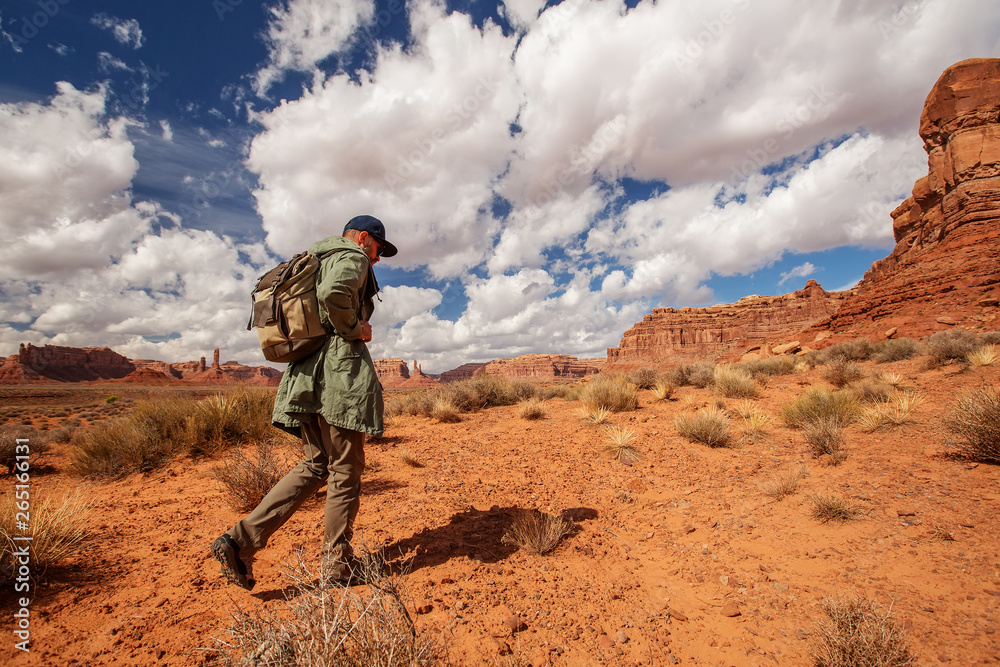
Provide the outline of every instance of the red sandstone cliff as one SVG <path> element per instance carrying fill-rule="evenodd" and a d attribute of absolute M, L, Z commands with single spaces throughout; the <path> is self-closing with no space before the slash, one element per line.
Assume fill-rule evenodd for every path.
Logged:
<path fill-rule="evenodd" d="M 873 264 L 852 296 L 829 319 L 816 327 L 853 335 L 874 335 L 896 327 L 899 335 L 918 337 L 957 323 L 972 328 L 996 328 L 1000 295 L 1000 100 L 1000 59 L 976 59 L 960 62 L 945 70 L 928 95 L 920 121 L 920 134 L 928 155 L 928 175 L 915 182 L 911 196 L 891 213 L 896 247 L 889 256 Z"/>
<path fill-rule="evenodd" d="M 625 333 L 618 348 L 608 348 L 608 363 L 654 361 L 669 358 L 683 358 L 737 351 L 759 344 L 784 339 L 808 326 L 832 315 L 851 292 L 827 292 L 814 280 L 809 280 L 803 289 L 780 296 L 747 296 L 734 303 L 703 308 L 657 308 Z"/>
<path fill-rule="evenodd" d="M 374 366 L 379 379 L 384 389 L 388 389 L 395 388 L 401 385 L 410 378 L 407 364 L 400 358 L 373 359 Z"/>
<path fill-rule="evenodd" d="M 439 381 L 442 383 L 456 382 L 470 379 L 482 373 L 486 363 L 466 363 L 454 369 L 443 372 L 439 375 Z"/>
<path fill-rule="evenodd" d="M 529 354 L 510 359 L 499 359 L 487 363 L 482 372 L 486 374 L 516 378 L 523 378 L 540 381 L 575 380 L 588 375 L 597 373 L 605 366 L 604 359 L 580 359 L 567 355 Z"/>

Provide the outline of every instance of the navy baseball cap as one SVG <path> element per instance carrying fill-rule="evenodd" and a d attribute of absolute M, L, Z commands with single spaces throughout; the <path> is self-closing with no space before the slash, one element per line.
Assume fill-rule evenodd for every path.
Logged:
<path fill-rule="evenodd" d="M 359 215 L 351 219 L 344 228 L 345 232 L 350 229 L 367 232 L 381 244 L 379 257 L 391 257 L 397 254 L 397 248 L 385 239 L 385 229 L 383 223 L 378 219 L 369 215 Z"/>

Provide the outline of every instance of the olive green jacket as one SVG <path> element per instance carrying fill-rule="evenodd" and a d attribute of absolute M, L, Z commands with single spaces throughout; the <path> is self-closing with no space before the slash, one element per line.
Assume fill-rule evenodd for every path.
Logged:
<path fill-rule="evenodd" d="M 360 340 L 362 321 L 368 321 L 374 309 L 373 298 L 379 289 L 368 257 L 354 241 L 333 235 L 314 244 L 308 250 L 314 254 L 323 255 L 317 277 L 317 293 L 322 323 L 331 334 L 322 348 L 308 357 L 288 365 L 281 380 L 275 402 L 272 418 L 276 426 L 294 432 L 298 430 L 300 413 L 319 413 L 332 425 L 377 436 L 383 433 L 383 402 L 382 389 L 366 344 Z"/>

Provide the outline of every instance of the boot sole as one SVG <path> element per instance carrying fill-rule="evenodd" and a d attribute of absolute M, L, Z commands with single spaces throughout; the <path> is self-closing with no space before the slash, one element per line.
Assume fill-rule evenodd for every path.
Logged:
<path fill-rule="evenodd" d="M 239 573 L 237 567 L 238 559 L 235 552 L 229 542 L 222 537 L 218 537 L 211 545 L 211 554 L 221 563 L 221 573 L 228 581 L 249 591 L 255 586 L 255 580 Z"/>

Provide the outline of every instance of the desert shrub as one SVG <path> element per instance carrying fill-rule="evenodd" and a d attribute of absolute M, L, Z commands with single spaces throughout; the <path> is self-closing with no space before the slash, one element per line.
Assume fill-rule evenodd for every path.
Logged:
<path fill-rule="evenodd" d="M 431 417 L 442 423 L 457 423 L 461 421 L 460 411 L 458 406 L 452 402 L 451 397 L 441 396 L 434 403 L 431 410 Z"/>
<path fill-rule="evenodd" d="M 724 412 L 717 408 L 707 408 L 693 414 L 683 413 L 675 417 L 675 426 L 682 437 L 694 442 L 702 443 L 712 447 L 722 447 L 730 445 L 732 437 L 728 421 Z"/>
<path fill-rule="evenodd" d="M 634 448 L 633 443 L 635 436 L 635 432 L 633 428 L 610 425 L 605 428 L 606 441 L 601 450 L 610 455 L 615 460 L 628 464 L 638 461 L 641 457 L 638 451 Z"/>
<path fill-rule="evenodd" d="M 829 456 L 832 463 L 836 465 L 842 462 L 847 457 L 844 449 L 843 430 L 836 420 L 829 417 L 808 422 L 803 427 L 803 435 L 810 446 L 815 456 Z"/>
<path fill-rule="evenodd" d="M 674 386 L 662 380 L 658 380 L 652 389 L 652 392 L 656 399 L 663 401 L 668 400 L 672 395 L 674 390 Z"/>
<path fill-rule="evenodd" d="M 384 411 L 384 416 L 391 418 L 406 415 L 415 416 L 419 415 L 428 416 L 432 413 L 436 393 L 429 391 L 415 391 L 403 393 L 392 393 L 385 402 Z"/>
<path fill-rule="evenodd" d="M 847 391 L 832 391 L 816 388 L 810 388 L 791 403 L 782 407 L 782 417 L 786 425 L 795 428 L 803 428 L 807 423 L 827 418 L 833 419 L 837 425 L 843 427 L 848 425 L 856 418 L 859 408 L 857 399 Z"/>
<path fill-rule="evenodd" d="M 701 388 L 707 387 L 712 382 L 714 373 L 714 363 L 707 361 L 702 361 L 686 364 L 682 364 L 666 371 L 664 374 L 665 379 L 671 384 L 677 387 L 684 386 L 693 386 Z"/>
<path fill-rule="evenodd" d="M 916 342 L 909 338 L 904 337 L 900 338 L 890 339 L 879 343 L 871 357 L 871 359 L 877 363 L 886 363 L 904 360 L 912 357 L 916 355 L 918 351 L 918 346 Z"/>
<path fill-rule="evenodd" d="M 537 420 L 546 418 L 546 411 L 543 401 L 536 399 L 529 399 L 521 403 L 518 409 L 518 414 L 520 418 L 527 420 Z"/>
<path fill-rule="evenodd" d="M 828 363 L 836 361 L 861 361 L 869 359 L 873 355 L 876 350 L 876 345 L 870 340 L 866 338 L 860 338 L 852 340 L 846 341 L 832 345 L 822 350 L 823 359 Z"/>
<path fill-rule="evenodd" d="M 630 382 L 634 384 L 640 389 L 650 389 L 654 387 L 658 379 L 658 372 L 653 367 L 641 367 L 630 372 L 626 375 L 626 379 Z"/>
<path fill-rule="evenodd" d="M 885 372 L 876 374 L 876 380 L 888 385 L 898 390 L 905 390 L 908 386 L 901 374 L 896 373 Z"/>
<path fill-rule="evenodd" d="M 242 388 L 215 395 L 201 401 L 179 398 L 137 402 L 128 415 L 105 422 L 86 430 L 70 452 L 70 473 L 84 477 L 115 477 L 154 469 L 179 454 L 214 454 L 228 447 L 273 437 L 277 432 L 271 426 L 271 413 L 274 397 L 266 388 Z"/>
<path fill-rule="evenodd" d="M 744 369 L 754 378 L 785 375 L 794 373 L 798 362 L 798 358 L 792 355 L 782 355 L 744 362 L 736 365 Z"/>
<path fill-rule="evenodd" d="M 110 395 L 104 399 L 105 403 L 109 404 L 113 403 L 118 400 L 119 397 L 116 395 Z"/>
<path fill-rule="evenodd" d="M 841 358 L 836 358 L 829 363 L 822 373 L 823 378 L 838 388 L 842 388 L 848 384 L 858 381 L 866 376 L 866 370 L 858 363 Z"/>
<path fill-rule="evenodd" d="M 980 342 L 984 345 L 1000 345 L 1000 331 L 994 331 L 990 332 L 985 332 L 980 334 L 979 338 Z"/>
<path fill-rule="evenodd" d="M 737 412 L 743 421 L 743 431 L 742 440 L 749 442 L 755 442 L 765 435 L 771 420 L 769 416 L 751 404 L 751 409 L 737 409 Z M 745 401 L 747 404 L 751 401 Z"/>
<path fill-rule="evenodd" d="M 26 440 L 28 449 L 29 465 L 32 465 L 36 457 L 50 450 L 49 443 L 52 437 L 50 433 L 43 434 L 28 425 L 11 425 L 0 425 L 0 472 L 13 472 L 18 453 L 17 439 Z"/>
<path fill-rule="evenodd" d="M 14 536 L 31 537 L 30 546 L 33 576 L 41 577 L 49 567 L 70 556 L 77 554 L 87 546 L 87 528 L 90 524 L 91 504 L 79 494 L 71 493 L 58 498 L 52 495 L 39 497 L 33 493 L 28 500 L 30 515 L 27 531 L 17 527 L 17 513 L 24 511 L 23 499 L 17 499 L 12 491 L 0 499 L 0 574 L 5 570 L 17 572 L 13 549 L 15 545 L 28 543 L 13 541 Z"/>
<path fill-rule="evenodd" d="M 423 468 L 424 465 L 415 454 L 408 450 L 404 449 L 399 451 L 402 462 L 409 467 L 419 468 Z"/>
<path fill-rule="evenodd" d="M 779 471 L 769 479 L 760 483 L 759 487 L 764 494 L 777 500 L 779 500 L 794 493 L 797 490 L 800 480 L 809 475 L 807 466 L 801 465 L 792 467 Z"/>
<path fill-rule="evenodd" d="M 452 383 L 431 392 L 434 402 L 441 398 L 446 399 L 462 412 L 472 412 L 490 407 L 513 405 L 521 401 L 535 397 L 537 388 L 535 384 L 526 380 L 483 374 L 468 380 Z"/>
<path fill-rule="evenodd" d="M 943 423 L 947 429 L 964 439 L 960 446 L 960 453 L 974 460 L 1000 463 L 1000 391 L 990 385 L 963 391 L 945 412 Z"/>
<path fill-rule="evenodd" d="M 212 475 L 224 488 L 227 503 L 237 512 L 244 513 L 254 509 L 283 475 L 283 471 L 275 454 L 276 447 L 274 443 L 267 441 L 261 441 L 254 444 L 250 453 L 243 448 L 234 448 L 222 463 L 212 470 Z"/>
<path fill-rule="evenodd" d="M 870 433 L 891 428 L 902 425 L 908 421 L 912 412 L 923 403 L 924 398 L 913 392 L 895 392 L 887 402 L 877 402 L 865 407 L 861 412 L 857 419 L 858 426 L 864 431 Z"/>
<path fill-rule="evenodd" d="M 531 510 L 518 509 L 515 514 L 502 538 L 502 543 L 513 545 L 531 554 L 543 555 L 553 550 L 565 535 L 572 530 L 572 523 L 563 518 L 547 514 L 535 509 Z"/>
<path fill-rule="evenodd" d="M 760 389 L 754 379 L 748 371 L 735 365 L 719 365 L 714 368 L 714 384 L 716 392 L 722 397 L 731 398 L 752 398 L 760 395 Z"/>
<path fill-rule="evenodd" d="M 599 406 L 584 406 L 577 411 L 581 418 L 589 422 L 600 425 L 607 422 L 612 413 L 609 409 Z"/>
<path fill-rule="evenodd" d="M 963 363 L 969 353 L 973 352 L 980 345 L 976 335 L 968 331 L 957 329 L 952 329 L 935 333 L 923 339 L 922 348 L 927 356 L 926 367 L 931 368 L 958 362 Z"/>
<path fill-rule="evenodd" d="M 65 443 L 70 442 L 76 429 L 68 426 L 62 426 L 48 432 L 46 436 L 50 443 Z"/>
<path fill-rule="evenodd" d="M 218 664 L 229 666 L 267 665 L 271 667 L 297 667 L 302 665 L 332 667 L 416 667 L 440 664 L 444 661 L 444 650 L 416 626 L 407 610 L 408 596 L 403 575 L 389 575 L 382 559 L 367 553 L 361 553 L 359 579 L 368 583 L 364 595 L 354 588 L 329 585 L 336 568 L 334 557 L 325 553 L 318 563 L 306 561 L 300 548 L 285 569 L 293 589 L 274 606 L 261 607 L 251 612 L 236 609 L 226 641 L 219 640 L 215 649 Z"/>
<path fill-rule="evenodd" d="M 846 390 L 856 397 L 859 402 L 868 404 L 889 401 L 896 392 L 892 386 L 876 378 L 866 378 L 853 383 Z"/>
<path fill-rule="evenodd" d="M 858 518 L 862 511 L 861 507 L 845 499 L 836 496 L 816 495 L 810 495 L 809 500 L 813 505 L 811 513 L 814 518 L 824 523 L 832 521 L 845 522 Z"/>
<path fill-rule="evenodd" d="M 620 375 L 614 374 L 599 374 L 592 377 L 581 394 L 580 399 L 586 408 L 605 408 L 613 412 L 633 411 L 637 406 L 637 387 Z"/>
<path fill-rule="evenodd" d="M 824 600 L 820 605 L 828 619 L 816 622 L 817 631 L 810 650 L 815 667 L 906 667 L 916 664 L 916 659 L 910 650 L 901 628 L 891 615 L 891 608 L 884 608 L 875 602 L 863 597 L 856 596 L 848 598 Z"/>
<path fill-rule="evenodd" d="M 969 367 L 975 368 L 994 365 L 1000 358 L 1000 354 L 997 350 L 997 346 L 992 344 L 988 344 L 977 348 L 966 355 L 966 362 Z"/>

